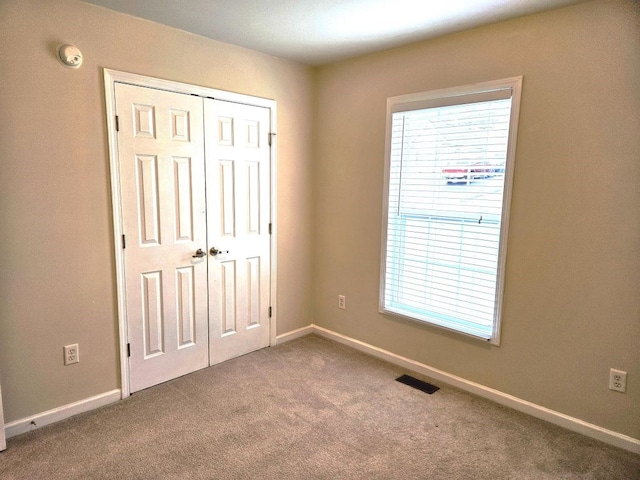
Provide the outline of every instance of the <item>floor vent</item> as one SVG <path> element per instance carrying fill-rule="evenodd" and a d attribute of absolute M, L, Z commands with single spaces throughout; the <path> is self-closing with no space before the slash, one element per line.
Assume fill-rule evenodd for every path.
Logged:
<path fill-rule="evenodd" d="M 422 391 L 428 394 L 432 394 L 440 388 L 433 385 L 423 381 L 415 378 L 408 375 L 402 375 L 395 380 L 399 382 L 414 388 Z"/>

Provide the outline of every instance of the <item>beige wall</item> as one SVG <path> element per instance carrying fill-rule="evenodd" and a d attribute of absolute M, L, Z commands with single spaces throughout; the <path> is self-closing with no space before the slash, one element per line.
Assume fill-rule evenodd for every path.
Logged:
<path fill-rule="evenodd" d="M 274 99 L 278 102 L 278 283 L 278 334 L 310 324 L 311 217 L 311 145 L 313 70 L 301 65 L 221 43 L 72 0 L 0 0 L 0 157 L 1 161 L 0 244 L 2 248 L 0 287 L 0 376 L 7 423 L 120 387 L 118 351 L 113 233 L 102 71 L 103 67 Z M 64 69 L 55 59 L 56 46 L 65 42 L 77 43 L 85 58 L 81 70 Z M 80 346 L 80 364 L 64 368 L 62 360 L 62 345 L 77 342 Z"/>
<path fill-rule="evenodd" d="M 317 80 L 317 123 L 314 174 L 316 197 L 314 322 L 321 326 L 531 402 L 629 436 L 640 438 L 640 6 L 632 1 L 596 1 L 498 24 L 320 68 Z M 517 76 L 524 76 L 509 237 L 501 346 L 497 348 L 444 331 L 378 314 L 381 221 L 386 97 Z M 608 391 L 608 373 L 610 366 L 629 372 L 627 394 Z M 337 295 L 346 294 L 347 311 L 337 310 Z"/>

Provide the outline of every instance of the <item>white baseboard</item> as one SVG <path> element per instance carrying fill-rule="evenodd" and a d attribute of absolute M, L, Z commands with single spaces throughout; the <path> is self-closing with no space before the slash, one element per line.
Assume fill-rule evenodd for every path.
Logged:
<path fill-rule="evenodd" d="M 302 337 L 309 334 L 314 333 L 314 325 L 309 325 L 309 326 L 297 329 L 278 336 L 276 338 L 278 345 L 283 343 L 289 341 Z"/>
<path fill-rule="evenodd" d="M 30 417 L 21 419 L 5 424 L 5 433 L 8 438 L 66 419 L 80 413 L 86 412 L 121 400 L 121 392 L 118 388 L 89 398 L 40 413 Z"/>
<path fill-rule="evenodd" d="M 640 440 L 598 426 L 527 401 L 454 375 L 382 349 L 318 326 L 311 324 L 310 329 L 313 333 L 351 347 L 362 352 L 396 365 L 421 374 L 513 409 L 603 442 L 635 453 L 640 454 Z M 297 330 L 291 334 L 304 330 L 310 330 L 306 328 Z M 289 338 L 286 334 L 281 337 L 292 339 L 297 337 Z"/>

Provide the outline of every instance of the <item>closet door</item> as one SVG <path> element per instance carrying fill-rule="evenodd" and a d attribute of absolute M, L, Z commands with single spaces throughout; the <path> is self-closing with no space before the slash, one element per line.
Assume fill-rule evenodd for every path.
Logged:
<path fill-rule="evenodd" d="M 119 120 L 118 139 L 119 173 L 121 193 L 124 258 L 126 285 L 126 315 L 130 353 L 129 364 L 130 392 L 136 391 L 208 366 L 207 259 L 205 181 L 203 127 L 203 102 L 201 98 L 177 93 L 116 83 L 116 112 Z"/>
<path fill-rule="evenodd" d="M 270 112 L 268 108 L 240 104 L 210 99 L 204 99 L 207 194 L 207 224 L 209 247 L 210 363 L 215 364 L 269 345 L 270 253 L 270 202 L 271 150 L 269 144 Z"/>

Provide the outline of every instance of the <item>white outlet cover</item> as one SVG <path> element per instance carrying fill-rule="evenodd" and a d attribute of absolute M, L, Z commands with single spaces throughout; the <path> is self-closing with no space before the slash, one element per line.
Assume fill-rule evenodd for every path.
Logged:
<path fill-rule="evenodd" d="M 620 392 L 625 393 L 626 391 L 627 372 L 611 368 L 610 372 L 609 381 L 609 389 Z"/>
<path fill-rule="evenodd" d="M 64 355 L 64 364 L 65 366 L 77 363 L 79 363 L 79 349 L 78 344 L 68 345 L 63 347 Z"/>

